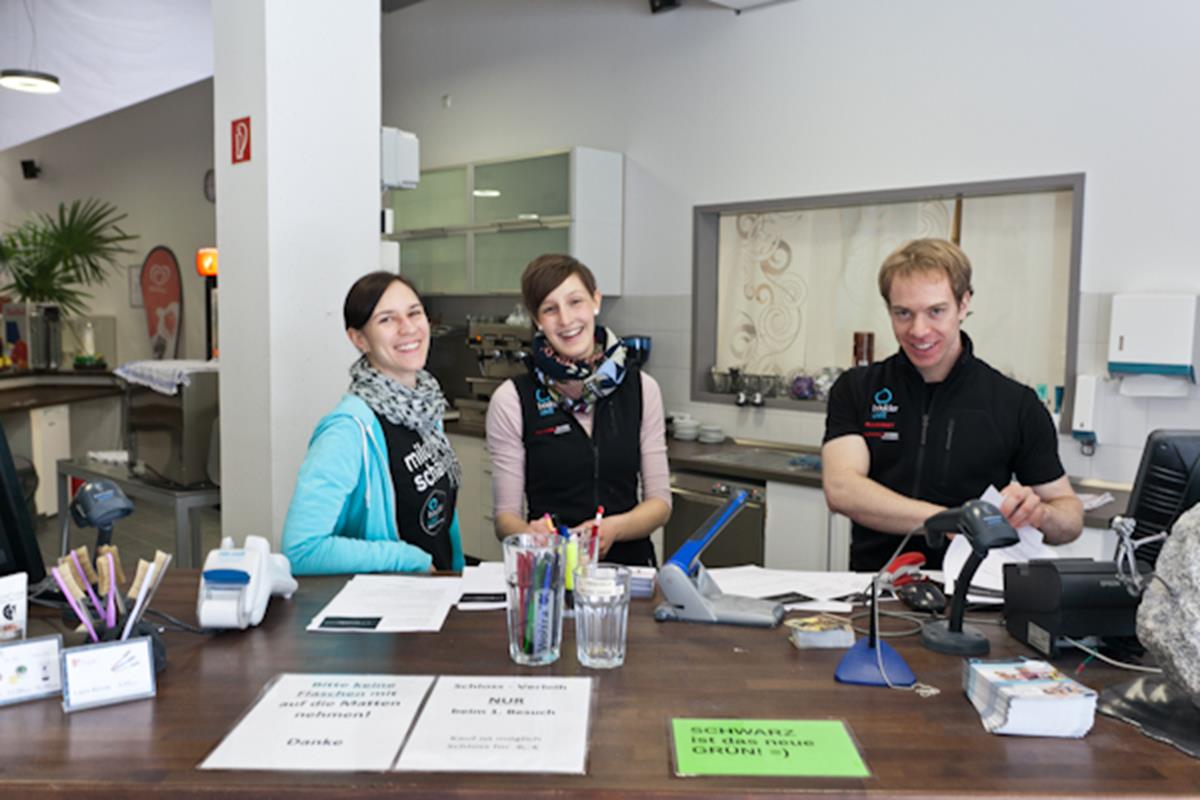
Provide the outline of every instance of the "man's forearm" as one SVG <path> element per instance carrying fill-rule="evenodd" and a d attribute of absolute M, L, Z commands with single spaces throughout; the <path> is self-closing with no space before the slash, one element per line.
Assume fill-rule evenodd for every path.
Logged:
<path fill-rule="evenodd" d="M 1083 505 L 1077 497 L 1071 496 L 1042 501 L 1045 512 L 1040 530 L 1048 544 L 1065 544 L 1075 540 L 1082 533 L 1083 519 Z"/>
<path fill-rule="evenodd" d="M 826 477 L 825 490 L 827 501 L 831 509 L 847 516 L 858 524 L 883 532 L 904 534 L 918 527 L 930 516 L 944 509 L 944 507 L 902 495 L 865 476 L 847 473 Z"/>

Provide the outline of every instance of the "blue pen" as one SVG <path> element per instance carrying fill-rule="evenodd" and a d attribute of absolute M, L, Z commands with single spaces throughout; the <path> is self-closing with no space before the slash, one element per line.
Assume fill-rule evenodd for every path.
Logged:
<path fill-rule="evenodd" d="M 551 629 L 554 603 L 550 590 L 551 582 L 557 566 L 557 556 L 553 553 L 545 555 L 543 584 L 538 594 L 538 612 L 535 632 L 537 640 L 535 644 L 535 652 L 539 653 L 551 644 Z"/>

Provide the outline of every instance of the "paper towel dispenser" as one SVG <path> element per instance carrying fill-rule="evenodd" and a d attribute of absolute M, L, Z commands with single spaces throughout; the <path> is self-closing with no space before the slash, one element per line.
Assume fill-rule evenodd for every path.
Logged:
<path fill-rule="evenodd" d="M 1108 355 L 1108 371 L 1113 377 L 1122 378 L 1121 393 L 1132 396 L 1186 396 L 1195 378 L 1196 355 L 1200 342 L 1200 296 L 1189 294 L 1115 294 L 1112 300 Z"/>

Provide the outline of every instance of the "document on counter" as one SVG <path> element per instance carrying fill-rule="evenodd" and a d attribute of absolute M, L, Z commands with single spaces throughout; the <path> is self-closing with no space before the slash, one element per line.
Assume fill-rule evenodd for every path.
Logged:
<path fill-rule="evenodd" d="M 1043 534 L 1031 526 L 1023 526 L 1016 530 L 1021 541 L 1009 547 L 990 550 L 972 580 L 971 586 L 989 593 L 968 593 L 967 602 L 978 604 L 1003 604 L 1003 566 L 1007 563 L 1024 563 L 1034 559 L 1056 559 L 1062 557 L 1044 542 Z M 943 570 L 945 578 L 945 591 L 948 597 L 953 593 L 956 580 L 971 552 L 971 548 L 964 535 L 957 535 L 949 542 L 943 560 Z M 1003 498 L 1000 492 L 993 486 L 989 486 L 980 499 L 999 508 Z"/>
<path fill-rule="evenodd" d="M 787 610 L 803 610 L 847 613 L 852 609 L 851 604 L 840 599 L 869 591 L 871 575 L 851 572 L 827 572 L 769 569 L 753 565 L 709 569 L 708 573 L 724 593 L 749 597 L 775 599 L 784 603 Z"/>
<path fill-rule="evenodd" d="M 433 678 L 429 676 L 318 674 L 283 673 L 266 686 L 253 706 L 200 765 L 199 769 L 343 771 L 387 771 L 391 767 Z"/>
<path fill-rule="evenodd" d="M 422 577 L 366 574 L 354 576 L 330 602 L 312 619 L 306 630 L 320 632 L 361 632 L 370 633 L 435 632 L 440 631 L 451 606 L 457 601 L 461 592 L 461 577 Z"/>
<path fill-rule="evenodd" d="M 462 611 L 477 610 L 493 610 L 506 608 L 506 585 L 503 562 L 483 562 L 476 566 L 468 566 L 463 569 L 461 581 L 461 594 L 457 603 L 457 608 Z"/>
<path fill-rule="evenodd" d="M 440 676 L 396 765 L 398 771 L 476 772 L 585 774 L 592 689 L 592 678 L 583 677 Z"/>

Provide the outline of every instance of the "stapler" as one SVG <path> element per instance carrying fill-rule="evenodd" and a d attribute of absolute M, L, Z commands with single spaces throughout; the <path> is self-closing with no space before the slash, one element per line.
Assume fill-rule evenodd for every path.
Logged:
<path fill-rule="evenodd" d="M 298 587 L 298 582 L 292 577 L 289 560 L 283 554 L 272 554 L 267 539 L 257 536 L 247 536 L 243 548 L 235 548 L 231 537 L 223 537 L 220 548 L 209 552 L 202 572 L 197 605 L 197 618 L 202 628 L 245 628 L 262 622 L 270 596 L 278 594 L 288 600 Z"/>
<path fill-rule="evenodd" d="M 655 619 L 659 621 L 673 620 L 764 627 L 778 626 L 786 613 L 782 604 L 768 600 L 724 594 L 708 574 L 700 560 L 702 552 L 746 503 L 749 495 L 743 489 L 734 495 L 719 509 L 684 543 L 658 572 L 659 585 L 665 599 L 655 610 Z"/>

